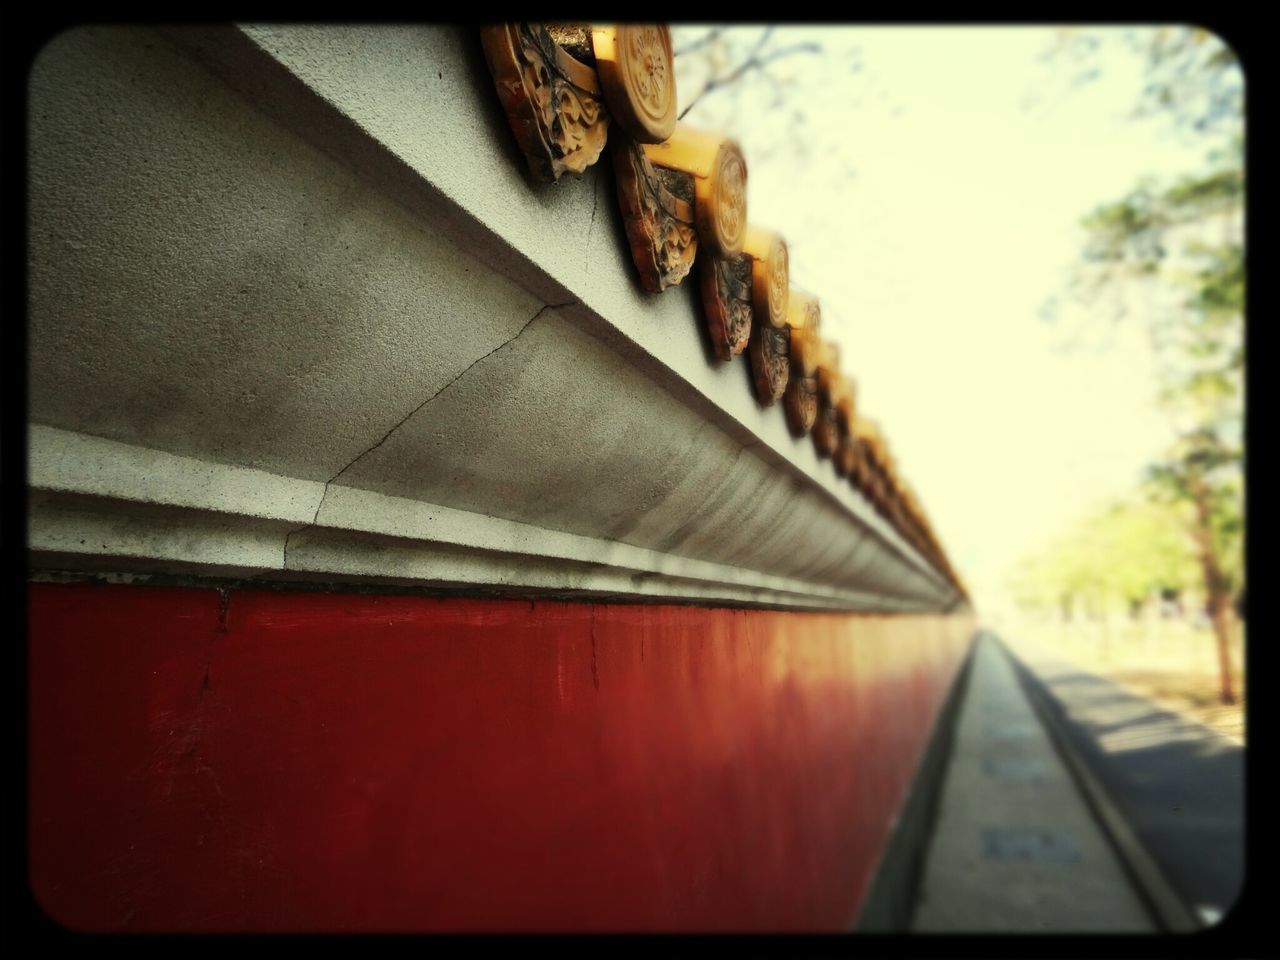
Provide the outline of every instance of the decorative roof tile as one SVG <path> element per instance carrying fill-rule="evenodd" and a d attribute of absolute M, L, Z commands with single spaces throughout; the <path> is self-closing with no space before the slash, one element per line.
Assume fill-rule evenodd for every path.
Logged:
<path fill-rule="evenodd" d="M 811 433 L 818 455 L 826 459 L 956 587 L 967 593 L 945 556 L 919 499 L 901 475 L 878 424 L 857 414 L 853 381 L 841 371 L 838 345 L 819 336 L 821 313 L 818 297 L 790 286 L 789 250 L 781 235 L 747 223 L 747 164 L 739 144 L 730 137 L 679 123 L 670 30 L 661 24 L 604 25 L 511 23 L 481 28 L 484 51 L 511 128 L 535 179 L 551 183 L 566 173 L 581 174 L 597 160 L 609 139 L 620 211 L 642 288 L 655 295 L 685 280 L 697 260 L 703 313 L 715 357 L 726 362 L 746 352 L 757 402 L 766 408 L 781 399 L 787 426 L 797 439 Z"/>

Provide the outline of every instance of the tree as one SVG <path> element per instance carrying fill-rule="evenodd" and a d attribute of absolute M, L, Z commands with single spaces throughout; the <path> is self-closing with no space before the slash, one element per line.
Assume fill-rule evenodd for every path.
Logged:
<path fill-rule="evenodd" d="M 1168 26 L 1104 30 L 1072 27 L 1060 28 L 1040 59 L 1067 68 L 1067 88 L 1079 89 L 1099 80 L 1108 54 L 1121 51 L 1144 62 L 1144 76 L 1141 89 L 1130 111 L 1132 119 L 1156 119 L 1167 123 L 1172 133 L 1199 143 L 1209 142 L 1211 158 L 1238 143 L 1243 123 L 1244 80 L 1237 56 L 1219 36 L 1204 28 L 1172 25 Z"/>
<path fill-rule="evenodd" d="M 1025 559 L 1014 572 L 1010 584 L 1011 593 L 1023 608 L 1045 611 L 1057 610 L 1066 620 L 1078 609 L 1096 613 L 1122 606 L 1134 614 L 1152 596 L 1165 591 L 1181 592 L 1193 586 L 1197 578 L 1195 546 L 1186 527 L 1184 505 L 1137 496 L 1114 503 L 1083 519 L 1045 549 Z"/>
<path fill-rule="evenodd" d="M 680 119 L 684 119 L 700 101 L 719 90 L 732 89 L 754 71 L 771 84 L 773 96 L 770 105 L 777 108 L 785 104 L 785 84 L 768 69 L 770 65 L 794 55 L 807 53 L 816 54 L 823 52 L 821 45 L 814 41 L 777 45 L 774 25 L 767 25 L 745 46 L 739 31 L 732 31 L 723 26 L 703 28 L 698 35 L 690 36 L 699 28 L 677 28 L 677 45 L 673 55 L 687 58 L 679 65 L 687 71 L 691 55 L 701 55 L 701 85 L 682 104 Z"/>
<path fill-rule="evenodd" d="M 1147 79 L 1135 113 L 1165 118 L 1179 134 L 1195 133 L 1207 139 L 1207 168 L 1165 187 L 1143 182 L 1122 199 L 1100 206 L 1082 220 L 1088 236 L 1073 291 L 1077 299 L 1096 307 L 1110 295 L 1116 319 L 1137 319 L 1146 325 L 1160 377 L 1159 402 L 1178 438 L 1165 456 L 1148 469 L 1148 490 L 1167 503 L 1185 506 L 1186 525 L 1194 543 L 1209 614 L 1217 641 L 1222 702 L 1235 701 L 1229 640 L 1235 628 L 1235 601 L 1243 587 L 1243 411 L 1245 276 L 1244 258 L 1243 77 L 1234 54 L 1215 36 L 1197 28 L 1169 28 L 1125 33 L 1125 42 L 1147 52 Z M 1146 309 L 1135 309 L 1135 292 Z"/>

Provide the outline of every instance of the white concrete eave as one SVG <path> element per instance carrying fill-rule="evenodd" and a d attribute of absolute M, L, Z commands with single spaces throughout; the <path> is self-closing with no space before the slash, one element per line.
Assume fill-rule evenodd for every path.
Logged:
<path fill-rule="evenodd" d="M 473 28 L 328 25 L 192 28 L 83 27 L 57 36 L 31 71 L 29 210 L 30 559 L 34 571 L 89 570 L 256 579 L 861 610 L 944 610 L 961 597 L 812 447 L 788 435 L 781 410 L 754 403 L 744 357 L 723 365 L 709 355 L 693 282 L 654 296 L 638 289 L 606 164 L 547 188 L 531 185 L 502 115 Z"/>

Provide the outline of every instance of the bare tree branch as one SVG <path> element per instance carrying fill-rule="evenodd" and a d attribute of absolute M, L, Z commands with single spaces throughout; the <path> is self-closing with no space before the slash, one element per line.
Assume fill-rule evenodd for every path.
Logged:
<path fill-rule="evenodd" d="M 745 60 L 724 76 L 710 78 L 687 106 L 679 113 L 679 119 L 683 119 L 703 98 L 717 90 L 729 86 L 751 70 L 763 70 L 767 65 L 789 56 L 801 53 L 820 53 L 822 49 L 820 45 L 814 42 L 797 44 L 761 54 L 775 27 L 771 25 L 765 29 Z"/>
<path fill-rule="evenodd" d="M 711 28 L 703 36 L 683 47 L 674 51 L 673 57 L 677 57 L 683 54 L 694 52 L 706 46 L 715 40 L 723 33 L 725 26 L 722 25 Z"/>

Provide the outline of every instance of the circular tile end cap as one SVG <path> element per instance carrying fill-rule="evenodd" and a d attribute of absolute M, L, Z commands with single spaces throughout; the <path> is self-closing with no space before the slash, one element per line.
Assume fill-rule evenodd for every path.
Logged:
<path fill-rule="evenodd" d="M 770 326 L 780 329 L 786 325 L 790 297 L 789 258 L 788 248 L 780 235 L 751 225 L 747 230 L 743 249 L 752 259 L 753 305 L 757 315 L 768 322 Z"/>
<path fill-rule="evenodd" d="M 601 88 L 613 116 L 626 133 L 641 143 L 660 143 L 672 136 L 677 120 L 677 103 L 672 45 L 669 28 L 664 24 L 622 24 L 597 26 L 592 29 L 592 41 Z"/>
<path fill-rule="evenodd" d="M 745 158 L 738 143 L 729 137 L 719 143 L 708 179 L 698 182 L 698 214 L 700 233 L 722 257 L 736 257 L 742 252 L 747 230 L 746 184 L 747 172 Z"/>

